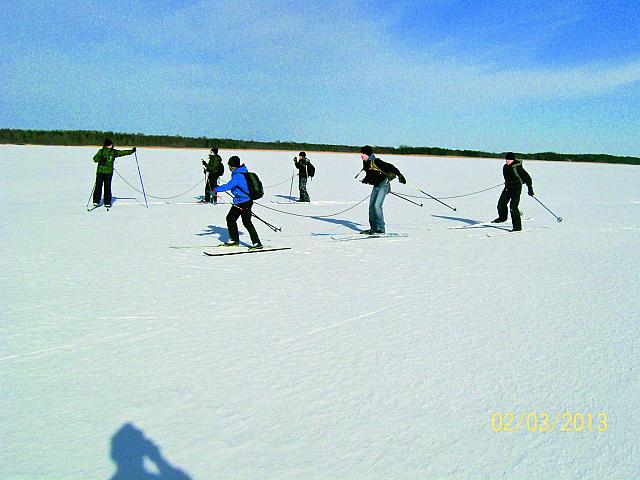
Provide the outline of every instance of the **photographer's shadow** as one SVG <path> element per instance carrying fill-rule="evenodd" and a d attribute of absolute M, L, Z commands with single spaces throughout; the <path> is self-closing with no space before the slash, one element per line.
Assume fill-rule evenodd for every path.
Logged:
<path fill-rule="evenodd" d="M 143 432 L 128 422 L 120 428 L 111 439 L 111 457 L 116 464 L 117 470 L 110 480 L 192 480 L 187 473 L 172 465 L 163 457 L 158 446 L 144 436 Z M 150 471 L 145 468 L 145 463 L 152 464 L 157 472 Z"/>

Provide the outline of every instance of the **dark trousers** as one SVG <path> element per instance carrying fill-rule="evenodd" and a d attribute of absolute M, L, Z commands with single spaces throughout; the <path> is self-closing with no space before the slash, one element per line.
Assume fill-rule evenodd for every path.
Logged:
<path fill-rule="evenodd" d="M 243 225 L 249 233 L 252 244 L 260 243 L 260 240 L 251 219 L 252 215 L 251 210 L 253 202 L 249 201 L 232 206 L 226 217 L 227 226 L 228 228 L 229 236 L 232 241 L 239 242 L 239 234 L 237 225 L 237 221 L 241 216 Z"/>
<path fill-rule="evenodd" d="M 96 204 L 100 203 L 102 191 L 104 185 L 104 205 L 111 205 L 112 201 L 111 185 L 113 173 L 109 173 L 111 174 L 97 172 L 96 177 L 96 182 L 94 188 L 93 199 L 93 203 Z"/>
<path fill-rule="evenodd" d="M 521 222 L 521 218 L 519 208 L 519 204 L 522 188 L 517 188 L 503 189 L 497 205 L 499 220 L 506 221 L 508 217 L 507 207 L 509 203 L 509 209 L 511 213 L 512 222 L 514 230 L 521 230 L 522 227 Z"/>
<path fill-rule="evenodd" d="M 205 186 L 205 202 L 211 202 L 212 188 L 217 187 L 218 183 L 219 176 L 217 175 L 208 174 L 207 179 Z M 217 194 L 214 190 L 213 195 L 213 201 L 217 203 Z"/>
<path fill-rule="evenodd" d="M 299 176 L 299 193 L 300 191 L 299 201 L 304 202 L 310 202 L 310 198 L 307 189 L 307 184 L 308 178 L 303 176 Z"/>

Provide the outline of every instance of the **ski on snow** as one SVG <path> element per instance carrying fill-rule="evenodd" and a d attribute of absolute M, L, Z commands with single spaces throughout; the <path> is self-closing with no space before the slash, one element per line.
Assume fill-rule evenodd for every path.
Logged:
<path fill-rule="evenodd" d="M 368 239 L 391 238 L 405 238 L 409 235 L 405 233 L 385 233 L 383 234 L 369 234 L 371 235 L 363 234 L 349 234 L 342 236 L 333 236 L 329 237 L 333 240 L 338 241 L 365 240 Z"/>
<path fill-rule="evenodd" d="M 316 233 L 312 232 L 311 235 L 314 236 L 328 236 L 332 237 L 341 236 L 352 236 L 356 234 L 352 233 Z"/>
<path fill-rule="evenodd" d="M 302 202 L 296 200 L 294 201 L 273 201 L 270 203 L 284 205 L 303 204 L 320 206 L 327 205 L 348 205 L 356 203 L 351 201 L 335 201 L 325 200 Z"/>
<path fill-rule="evenodd" d="M 174 246 L 170 246 L 169 248 L 176 249 L 191 249 L 210 248 L 217 247 L 220 245 L 178 245 Z"/>
<path fill-rule="evenodd" d="M 471 229 L 476 228 L 487 227 L 492 226 L 498 228 L 505 227 L 501 224 L 506 222 L 496 223 L 492 221 L 487 221 L 485 222 L 481 222 L 470 224 L 460 226 L 448 227 L 450 229 Z M 534 220 L 534 218 L 526 218 L 522 219 L 522 223 L 523 222 Z"/>
<path fill-rule="evenodd" d="M 247 254 L 268 252 L 286 250 L 290 250 L 292 247 L 270 247 L 272 248 L 267 247 L 262 249 L 248 249 L 237 251 L 232 251 L 216 252 L 212 252 L 202 251 L 207 256 L 223 256 L 234 255 Z"/>
<path fill-rule="evenodd" d="M 499 232 L 490 233 L 486 233 L 485 235 L 490 238 L 495 237 L 500 237 L 512 235 L 516 235 L 524 233 L 529 233 L 532 231 L 530 230 L 522 230 L 518 231 L 505 231 L 498 233 Z"/>

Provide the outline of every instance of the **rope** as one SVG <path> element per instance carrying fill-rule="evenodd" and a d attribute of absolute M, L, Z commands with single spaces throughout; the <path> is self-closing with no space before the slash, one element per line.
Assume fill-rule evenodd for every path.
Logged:
<path fill-rule="evenodd" d="M 346 212 L 358 206 L 368 199 L 371 195 L 367 195 L 367 196 L 357 203 L 350 207 L 342 211 L 333 214 L 327 215 L 307 215 L 297 214 L 277 209 L 255 202 L 254 203 L 264 208 L 284 214 L 294 216 L 308 218 L 328 218 L 336 216 Z"/>
<path fill-rule="evenodd" d="M 255 202 L 254 203 L 264 208 L 287 215 L 308 218 L 328 218 L 336 216 L 346 212 L 358 206 L 368 199 L 371 195 L 368 195 L 357 203 L 350 207 L 342 211 L 328 215 L 305 215 L 297 214 L 277 209 Z M 176 196 L 166 197 L 160 197 L 147 194 L 148 197 L 163 200 L 172 199 L 184 195 L 199 186 L 202 180 L 185 192 Z M 129 182 L 114 168 L 114 170 L 123 181 L 134 190 L 139 193 L 143 193 Z M 280 182 L 279 184 L 273 185 L 270 187 L 276 186 L 285 182 Z M 288 177 L 285 181 L 286 183 L 290 180 Z M 228 202 L 219 202 L 223 204 Z M 271 188 L 269 187 L 262 187 L 265 188 Z"/>
<path fill-rule="evenodd" d="M 274 185 L 264 186 L 263 189 L 272 188 L 283 184 L 290 181 L 291 179 L 290 177 L 286 177 L 288 178 L 283 181 L 275 184 Z"/>
<path fill-rule="evenodd" d="M 167 197 L 163 197 L 147 194 L 148 197 L 161 200 L 167 200 L 176 198 L 184 195 L 190 192 L 199 186 L 204 180 L 200 180 L 199 182 L 192 187 L 186 191 L 180 194 L 172 196 Z M 114 170 L 119 177 L 130 187 L 138 193 L 143 194 L 143 192 L 137 188 L 128 181 L 119 173 L 114 166 Z M 272 185 L 263 187 L 264 189 L 271 188 L 278 186 L 290 181 L 289 177 L 283 181 Z"/>
<path fill-rule="evenodd" d="M 422 196 L 418 196 L 401 193 L 401 195 L 407 197 L 411 198 L 426 199 L 435 200 L 452 199 L 465 197 L 474 195 L 500 187 L 505 187 L 505 182 L 499 184 L 485 189 L 470 193 L 459 195 L 454 196 L 438 197 L 431 198 Z"/>
<path fill-rule="evenodd" d="M 321 216 L 317 215 L 305 215 L 297 214 L 277 209 L 255 202 L 254 203 L 264 208 L 288 215 L 306 218 L 328 218 L 342 214 L 356 207 L 369 198 L 369 195 L 357 203 L 345 210 L 334 214 Z M 503 187 L 506 183 L 500 183 L 500 184 L 470 193 L 452 196 L 436 197 L 431 198 L 423 196 L 419 196 L 400 193 L 400 195 L 409 198 L 436 200 L 440 200 L 460 198 L 479 194 L 499 187 Z M 147 194 L 148 197 L 161 200 L 173 199 L 184 195 L 190 192 L 200 185 L 204 180 L 200 180 L 199 182 L 185 192 L 174 196 L 162 197 Z M 129 186 L 138 193 L 143 194 L 143 192 L 139 190 L 122 176 L 114 166 L 114 170 L 121 179 Z M 264 189 L 276 187 L 290 181 L 289 176 L 287 179 L 275 184 L 263 187 Z"/>
<path fill-rule="evenodd" d="M 147 198 L 148 197 L 156 199 L 163 200 L 173 199 L 184 195 L 190 192 L 200 185 L 204 180 L 200 180 L 197 184 L 192 187 L 188 190 L 180 194 L 173 196 L 165 197 L 161 197 L 147 194 Z M 114 168 L 114 170 L 121 179 L 129 186 L 134 190 L 139 193 L 143 194 L 143 192 L 139 190 L 129 182 Z"/>

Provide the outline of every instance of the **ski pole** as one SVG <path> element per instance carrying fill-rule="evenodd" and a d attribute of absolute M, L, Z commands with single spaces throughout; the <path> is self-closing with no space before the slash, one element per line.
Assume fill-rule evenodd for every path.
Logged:
<path fill-rule="evenodd" d="M 207 173 L 205 169 L 204 172 L 204 177 L 205 193 L 205 197 L 203 200 L 203 201 L 206 200 L 207 186 L 210 190 L 210 184 L 208 181 Z"/>
<path fill-rule="evenodd" d="M 251 212 L 252 216 L 259 220 L 270 228 L 275 232 L 283 231 L 281 227 L 277 227 L 269 223 L 255 214 L 256 213 Z"/>
<path fill-rule="evenodd" d="M 94 185 L 86 206 L 86 208 L 89 208 L 89 205 L 91 201 L 95 191 L 97 181 Z"/>
<path fill-rule="evenodd" d="M 562 217 L 560 217 L 555 214 L 546 206 L 535 196 L 533 195 L 531 196 L 541 205 L 550 213 L 555 217 L 558 223 L 562 222 L 563 221 Z"/>
<path fill-rule="evenodd" d="M 449 205 L 436 198 L 419 188 L 414 185 L 410 184 L 407 184 L 410 186 L 420 192 L 426 195 L 430 198 L 437 201 L 447 207 L 453 210 L 453 211 L 457 211 L 457 209 L 456 208 Z"/>
<path fill-rule="evenodd" d="M 261 218 L 253 212 L 251 212 L 251 216 L 254 217 L 259 220 L 270 228 L 275 232 L 282 231 L 282 227 L 277 227 L 269 223 L 263 219 Z M 244 211 L 244 209 L 235 204 L 232 203 L 232 207 L 238 208 L 239 210 Z M 235 198 L 229 192 L 225 192 L 232 198 Z"/>
<path fill-rule="evenodd" d="M 415 202 L 407 198 L 406 198 L 400 194 L 399 194 L 395 192 L 391 191 L 388 193 L 390 193 L 408 202 L 416 205 L 420 207 L 423 207 L 423 205 L 424 204 Z"/>
<path fill-rule="evenodd" d="M 210 181 L 210 179 L 206 172 L 205 173 L 205 194 L 206 192 L 207 185 L 208 187 L 210 195 L 210 199 L 211 197 L 215 203 L 217 203 L 217 193 L 213 187 Z M 217 187 L 217 183 L 216 181 L 216 185 Z"/>
<path fill-rule="evenodd" d="M 139 165 L 137 157 L 137 153 L 138 152 L 134 151 L 137 167 L 138 170 L 141 183 L 141 185 L 144 197 L 146 208 L 148 208 L 147 198 L 146 195 L 142 179 Z"/>
<path fill-rule="evenodd" d="M 291 179 L 290 192 L 289 197 L 290 203 L 292 200 L 291 201 L 292 196 L 292 191 L 293 183 L 295 175 L 295 168 L 294 171 L 293 170 Z"/>
<path fill-rule="evenodd" d="M 364 168 L 362 168 L 357 174 L 354 178 L 354 179 L 358 178 L 358 177 L 363 170 L 364 172 Z"/>

